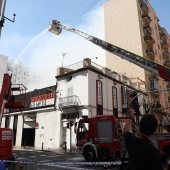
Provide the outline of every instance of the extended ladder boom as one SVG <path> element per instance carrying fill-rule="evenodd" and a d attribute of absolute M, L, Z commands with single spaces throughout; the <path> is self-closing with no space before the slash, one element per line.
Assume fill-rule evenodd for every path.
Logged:
<path fill-rule="evenodd" d="M 122 58 L 143 68 L 154 73 L 154 74 L 159 75 L 159 76 L 167 81 L 170 81 L 170 68 L 166 67 L 155 62 L 145 58 L 133 53 L 116 46 L 100 39 L 93 36 L 89 35 L 74 28 L 69 27 L 65 25 L 62 25 L 59 21 L 55 20 L 52 20 L 51 24 L 50 22 L 50 26 L 49 31 L 57 35 L 59 35 L 62 31 L 62 29 L 75 33 L 80 36 L 81 36 L 86 39 L 99 46 L 105 50 L 118 56 Z"/>

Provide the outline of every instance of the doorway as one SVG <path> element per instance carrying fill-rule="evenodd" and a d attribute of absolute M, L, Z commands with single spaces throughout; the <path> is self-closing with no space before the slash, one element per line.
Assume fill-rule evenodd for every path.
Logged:
<path fill-rule="evenodd" d="M 35 128 L 25 128 L 23 129 L 22 138 L 22 142 L 21 146 L 34 146 L 35 138 Z"/>

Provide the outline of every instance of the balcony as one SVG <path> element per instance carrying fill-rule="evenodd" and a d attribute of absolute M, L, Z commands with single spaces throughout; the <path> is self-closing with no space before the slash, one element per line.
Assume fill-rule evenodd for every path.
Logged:
<path fill-rule="evenodd" d="M 148 25 L 143 25 L 143 30 L 147 30 L 151 35 L 152 32 L 151 27 Z"/>
<path fill-rule="evenodd" d="M 149 93 L 154 97 L 158 97 L 159 96 L 159 92 L 158 89 L 150 89 L 151 92 Z"/>
<path fill-rule="evenodd" d="M 166 59 L 164 63 L 165 66 L 170 67 L 170 60 L 168 59 Z"/>
<path fill-rule="evenodd" d="M 166 50 L 167 48 L 168 50 L 169 44 L 165 41 L 163 41 L 161 44 L 161 48 Z"/>
<path fill-rule="evenodd" d="M 162 55 L 164 59 L 169 58 L 169 52 L 166 50 L 164 50 L 162 54 Z"/>
<path fill-rule="evenodd" d="M 154 60 L 155 56 L 155 52 L 154 52 L 153 48 L 148 48 L 147 50 L 146 48 L 146 53 L 148 57 L 152 60 Z"/>
<path fill-rule="evenodd" d="M 143 13 L 148 13 L 149 11 L 148 6 L 146 1 L 142 0 L 140 0 L 140 7 Z"/>
<path fill-rule="evenodd" d="M 155 97 L 158 97 L 159 95 L 158 84 L 158 80 L 154 80 L 156 79 L 152 80 L 154 79 L 150 80 L 149 84 L 150 86 L 150 92 L 151 90 L 150 94 Z"/>
<path fill-rule="evenodd" d="M 159 76 L 155 74 L 151 73 L 150 76 L 150 78 L 148 79 L 153 80 L 159 80 Z"/>
<path fill-rule="evenodd" d="M 66 108 L 75 107 L 81 105 L 81 103 L 79 97 L 75 95 L 71 96 L 65 97 L 62 98 L 59 98 L 59 108 L 64 109 L 62 108 Z"/>
<path fill-rule="evenodd" d="M 168 38 L 165 32 L 164 31 L 160 31 L 162 32 L 159 32 L 161 40 L 162 39 L 163 40 L 167 40 Z"/>
<path fill-rule="evenodd" d="M 162 29 L 162 28 L 158 22 L 158 30 L 161 31 Z"/>
<path fill-rule="evenodd" d="M 155 42 L 155 40 L 149 35 L 145 35 L 144 38 L 145 43 L 149 46 L 152 46 Z"/>
<path fill-rule="evenodd" d="M 142 14 L 141 16 L 144 23 L 147 24 L 148 24 L 152 21 L 150 17 L 146 14 Z"/>

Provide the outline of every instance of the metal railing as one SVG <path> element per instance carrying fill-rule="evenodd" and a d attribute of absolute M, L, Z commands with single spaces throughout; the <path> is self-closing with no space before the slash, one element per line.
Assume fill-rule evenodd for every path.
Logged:
<path fill-rule="evenodd" d="M 71 65 L 64 67 L 69 69 L 76 70 L 82 68 L 83 68 L 83 61 L 79 62 L 78 62 Z"/>
<path fill-rule="evenodd" d="M 79 97 L 75 95 L 71 96 L 69 96 L 61 98 L 59 98 L 59 107 L 65 107 L 72 106 L 76 106 L 81 105 L 81 103 Z"/>

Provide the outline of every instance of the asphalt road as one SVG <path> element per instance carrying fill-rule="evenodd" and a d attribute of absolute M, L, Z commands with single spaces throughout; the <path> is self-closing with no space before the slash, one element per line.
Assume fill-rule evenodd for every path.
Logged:
<path fill-rule="evenodd" d="M 87 162 L 84 161 L 84 158 L 76 156 L 76 154 L 75 152 L 71 153 L 66 153 L 63 151 L 55 150 L 57 151 L 47 151 L 29 150 L 14 150 L 14 154 L 16 158 L 16 160 L 20 162 L 21 163 L 17 164 L 17 170 L 21 169 L 24 170 L 63 170 L 71 169 L 82 170 L 93 170 L 95 169 L 102 170 L 106 169 L 102 166 L 104 165 L 87 165 Z M 109 168 L 107 169 L 110 170 L 117 170 L 120 168 L 117 166 L 113 166 Z M 27 162 L 27 164 L 24 163 Z M 74 164 L 77 163 L 76 165 Z"/>

